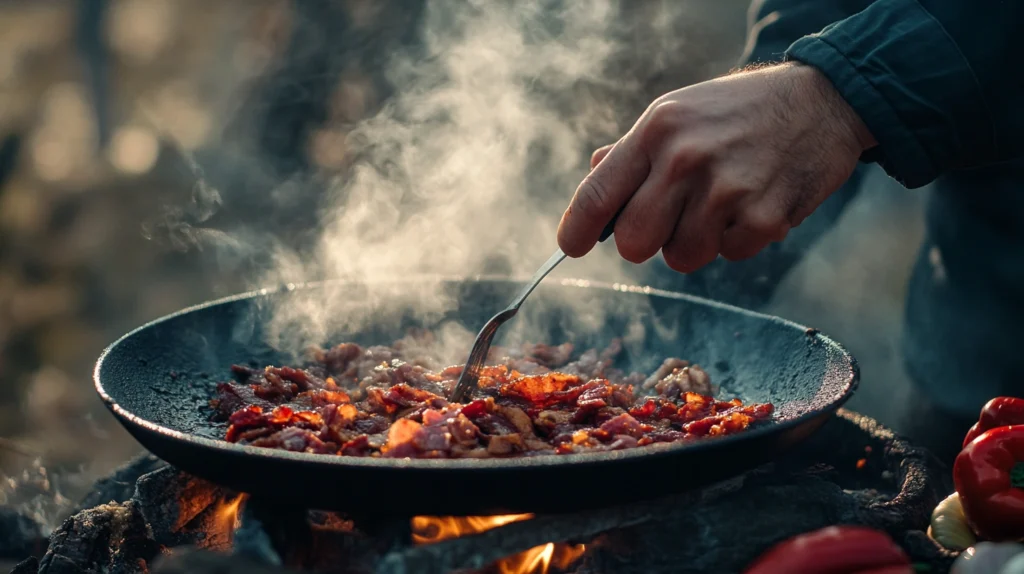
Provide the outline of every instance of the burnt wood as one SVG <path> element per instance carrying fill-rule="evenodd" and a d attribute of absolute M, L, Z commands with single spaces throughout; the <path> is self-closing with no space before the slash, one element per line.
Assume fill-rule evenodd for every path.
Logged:
<path fill-rule="evenodd" d="M 130 461 L 118 469 L 111 475 L 101 478 L 94 483 L 91 489 L 82 499 L 78 506 L 78 510 L 85 510 L 103 504 L 113 502 L 119 503 L 129 500 L 135 492 L 137 480 L 144 475 L 168 466 L 165 462 L 151 455 L 142 455 Z"/>
<path fill-rule="evenodd" d="M 429 544 L 414 545 L 396 538 L 384 519 L 305 510 L 251 498 L 243 504 L 240 524 L 233 537 L 224 535 L 230 524 L 203 519 L 235 496 L 171 467 L 140 476 L 134 497 L 123 503 L 105 504 L 78 513 L 55 532 L 41 570 L 46 574 L 90 572 L 224 574 L 234 572 L 318 572 L 324 574 L 424 574 L 476 569 L 502 557 L 548 542 L 587 543 L 587 553 L 571 570 L 576 573 L 690 573 L 739 572 L 770 546 L 790 536 L 832 524 L 858 524 L 885 530 L 908 552 L 915 563 L 927 564 L 933 572 L 946 572 L 957 554 L 942 549 L 925 535 L 931 509 L 951 491 L 948 471 L 935 457 L 868 418 L 841 409 L 812 438 L 776 461 L 716 485 L 660 499 L 568 514 L 543 514 L 475 535 Z M 40 569 L 35 560 L 26 560 L 13 573 L 26 574 Z M 407 517 L 392 524 L 410 525 Z M 216 548 L 220 554 L 201 551 Z"/>
<path fill-rule="evenodd" d="M 151 574 L 299 574 L 300 571 L 267 565 L 244 557 L 228 555 L 195 548 L 181 548 L 155 560 Z"/>
<path fill-rule="evenodd" d="M 572 341 L 578 349 L 604 345 L 614 337 L 626 336 L 623 368 L 651 372 L 666 356 L 678 356 L 705 366 L 725 396 L 737 396 L 745 402 L 773 402 L 780 420 L 737 435 L 657 448 L 517 459 L 467 460 L 401 460 L 314 455 L 231 444 L 221 439 L 225 426 L 211 423 L 208 405 L 217 381 L 230 379 L 230 364 L 294 364 L 295 357 L 268 346 L 265 335 L 270 313 L 284 303 L 322 304 L 340 297 L 372 311 L 373 324 L 357 331 L 331 333 L 330 342 L 355 341 L 365 345 L 390 343 L 414 325 L 431 328 L 452 320 L 474 332 L 514 294 L 520 283 L 503 279 L 450 280 L 442 283 L 444 293 L 456 307 L 425 322 L 409 298 L 437 298 L 422 277 L 376 284 L 322 283 L 237 296 L 179 312 L 133 331 L 107 349 L 96 364 L 95 385 L 105 404 L 140 443 L 157 456 L 190 473 L 241 492 L 307 508 L 348 511 L 360 515 L 475 515 L 529 512 L 565 512 L 652 499 L 708 485 L 769 462 L 812 435 L 854 391 L 859 380 L 856 362 L 841 345 L 812 329 L 777 318 L 689 296 L 649 289 L 552 280 L 542 284 L 495 344 Z"/>

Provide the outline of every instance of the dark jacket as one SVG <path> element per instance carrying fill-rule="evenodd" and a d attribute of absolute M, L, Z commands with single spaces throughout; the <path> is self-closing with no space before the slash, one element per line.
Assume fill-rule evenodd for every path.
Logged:
<path fill-rule="evenodd" d="M 947 172 L 1018 158 L 1024 154 L 1024 42 L 1019 41 L 1024 29 L 1024 1 L 1010 0 L 762 0 L 752 7 L 757 35 L 750 61 L 773 61 L 783 56 L 820 68 L 862 118 L 880 145 L 864 158 L 881 164 L 889 174 L 909 188 L 921 187 Z"/>
<path fill-rule="evenodd" d="M 880 145 L 863 156 L 864 162 L 876 162 L 890 175 L 910 189 L 932 183 L 925 213 L 926 236 L 909 284 L 903 350 L 905 362 L 914 382 L 933 402 L 950 411 L 972 416 L 992 395 L 1024 393 L 1024 334 L 1024 162 L 1024 41 L 1024 2 L 1017 0 L 763 0 L 750 7 L 753 20 L 749 61 L 797 60 L 820 69 L 868 126 Z"/>
<path fill-rule="evenodd" d="M 750 8 L 750 36 L 743 63 L 797 60 L 820 69 L 868 126 L 880 145 L 866 153 L 856 175 L 787 238 L 748 262 L 730 263 L 720 260 L 694 274 L 672 280 L 662 271 L 651 278 L 672 287 L 754 308 L 766 302 L 780 280 L 834 221 L 857 190 L 866 165 L 875 163 L 909 189 L 928 185 L 925 219 L 926 234 L 908 289 L 902 352 L 907 369 L 920 393 L 946 412 L 972 418 L 987 399 L 1002 393 L 1024 396 L 1024 160 L 1024 33 L 1024 0 L 757 0 Z"/>

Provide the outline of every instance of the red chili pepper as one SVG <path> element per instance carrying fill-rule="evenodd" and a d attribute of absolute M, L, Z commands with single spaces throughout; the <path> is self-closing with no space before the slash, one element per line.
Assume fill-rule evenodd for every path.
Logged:
<path fill-rule="evenodd" d="M 963 444 L 964 447 L 986 431 L 996 427 L 1024 424 L 1024 398 L 1006 397 L 996 397 L 985 404 L 981 411 L 978 422 L 971 428 L 965 437 Z"/>
<path fill-rule="evenodd" d="M 774 546 L 762 555 L 744 574 L 910 574 L 915 571 L 906 553 L 884 532 L 857 526 L 833 526 L 793 537 Z"/>
<path fill-rule="evenodd" d="M 1024 424 L 999 427 L 986 431 L 964 448 L 958 456 L 954 464 L 954 482 L 969 524 L 980 537 L 994 541 L 1024 540 Z"/>

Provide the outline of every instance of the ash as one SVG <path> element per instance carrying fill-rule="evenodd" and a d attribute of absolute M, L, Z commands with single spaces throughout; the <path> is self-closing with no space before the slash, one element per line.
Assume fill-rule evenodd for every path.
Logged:
<path fill-rule="evenodd" d="M 942 467 L 931 454 L 910 444 L 868 418 L 842 410 L 819 433 L 784 459 L 717 485 L 656 500 L 563 515 L 538 515 L 481 532 L 429 543 L 413 543 L 411 518 L 387 519 L 281 506 L 272 500 L 254 499 L 189 475 L 147 455 L 134 460 L 98 483 L 56 530 L 46 536 L 33 505 L 0 505 L 0 559 L 21 560 L 11 574 L 229 574 L 233 573 L 416 574 L 495 571 L 497 561 L 548 543 L 585 544 L 586 551 L 562 571 L 553 567 L 546 572 L 603 573 L 696 573 L 739 572 L 769 546 L 793 535 L 833 524 L 861 524 L 887 531 L 916 561 L 930 564 L 937 571 L 947 571 L 955 555 L 941 550 L 924 535 L 932 508 L 952 489 Z M 638 477 L 634 488 L 658 477 Z M 37 490 L 36 500 L 53 494 Z"/>

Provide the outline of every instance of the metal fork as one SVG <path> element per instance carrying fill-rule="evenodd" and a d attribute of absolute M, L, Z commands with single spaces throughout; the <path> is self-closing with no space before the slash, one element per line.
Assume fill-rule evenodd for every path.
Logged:
<path fill-rule="evenodd" d="M 500 326 L 516 315 L 521 305 L 531 293 L 539 284 L 566 256 L 561 249 L 557 249 L 553 255 L 539 268 L 528 282 L 516 295 L 507 307 L 489 320 L 478 334 L 462 372 L 449 398 L 451 402 L 459 403 L 463 401 L 471 389 L 476 387 L 480 376 L 480 371 L 487 356 L 496 332 Z M 603 230 L 598 242 L 603 242 L 611 236 L 619 214 L 616 214 Z"/>

